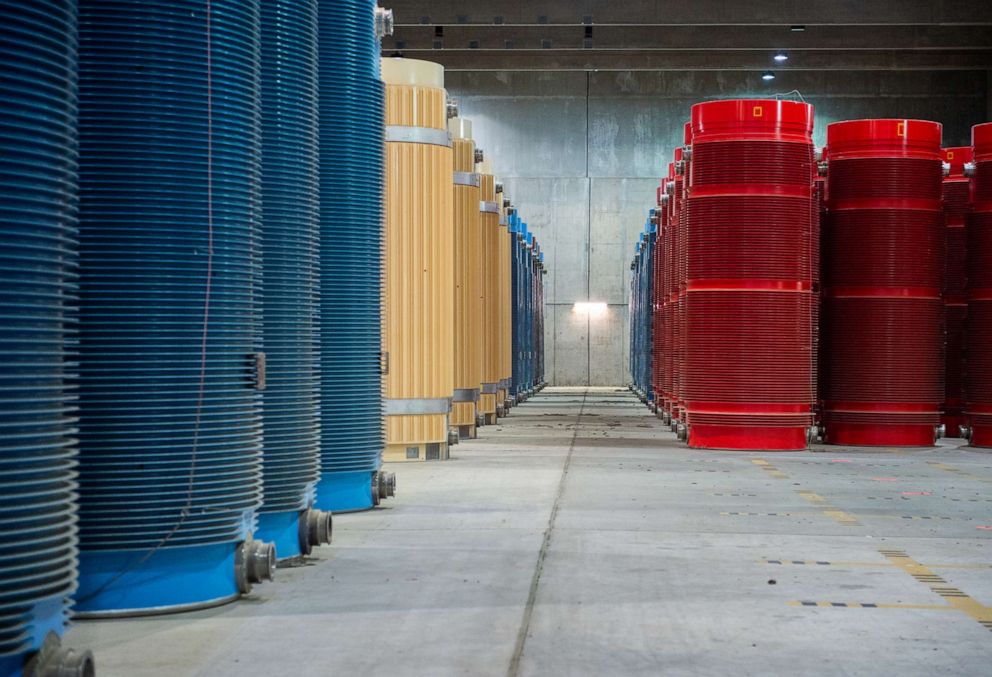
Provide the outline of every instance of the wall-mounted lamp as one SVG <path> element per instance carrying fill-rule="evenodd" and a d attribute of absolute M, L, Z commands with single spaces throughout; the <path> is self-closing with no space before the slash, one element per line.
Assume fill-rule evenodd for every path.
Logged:
<path fill-rule="evenodd" d="M 601 317 L 608 313 L 608 304 L 601 302 L 578 302 L 574 304 L 573 312 L 578 315 L 584 315 L 590 317 L 590 318 Z"/>

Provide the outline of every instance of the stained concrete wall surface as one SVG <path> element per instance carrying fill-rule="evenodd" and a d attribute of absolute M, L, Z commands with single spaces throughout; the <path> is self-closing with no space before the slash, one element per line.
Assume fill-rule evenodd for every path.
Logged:
<path fill-rule="evenodd" d="M 816 107 L 815 144 L 824 145 L 826 125 L 832 121 L 870 117 L 902 117 L 932 119 L 944 124 L 944 145 L 966 144 L 971 126 L 986 119 L 989 76 L 983 71 L 901 72 L 804 71 L 782 72 L 771 85 L 749 72 L 449 72 L 446 77 L 447 90 L 459 101 L 463 116 L 473 120 L 475 138 L 491 159 L 524 220 L 542 243 L 549 272 L 546 278 L 547 319 L 546 324 L 547 378 L 554 385 L 616 385 L 629 382 L 627 314 L 630 262 L 636 241 L 674 147 L 681 143 L 683 123 L 688 120 L 692 104 L 706 99 L 769 96 L 794 89 Z M 596 318 L 575 314 L 574 303 L 585 301 L 607 303 L 607 313 Z"/>

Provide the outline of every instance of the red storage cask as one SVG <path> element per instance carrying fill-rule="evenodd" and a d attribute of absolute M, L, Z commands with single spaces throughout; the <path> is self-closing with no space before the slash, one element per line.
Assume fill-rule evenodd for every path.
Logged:
<path fill-rule="evenodd" d="M 944 234 L 941 197 L 942 193 L 941 126 L 935 122 L 895 119 L 841 121 L 828 126 L 828 221 L 824 241 L 824 316 L 827 357 L 824 411 L 824 438 L 827 443 L 872 446 L 925 446 L 935 444 L 943 398 L 943 300 Z"/>
<path fill-rule="evenodd" d="M 967 223 L 968 277 L 968 324 L 967 353 L 968 365 L 966 387 L 967 400 L 966 413 L 970 421 L 971 431 L 970 439 L 973 446 L 992 447 L 992 122 L 973 127 L 972 134 L 974 161 L 974 176 L 972 180 L 972 210 Z"/>
<path fill-rule="evenodd" d="M 684 393 L 689 446 L 699 448 L 773 450 L 796 450 L 806 448 L 812 421 L 815 386 L 813 378 L 813 276 L 815 253 L 814 149 L 812 141 L 813 109 L 809 104 L 778 100 L 731 100 L 701 103 L 692 107 L 692 158 L 686 212 L 685 338 Z"/>
<path fill-rule="evenodd" d="M 964 415 L 965 344 L 968 301 L 967 296 L 967 244 L 966 221 L 970 208 L 969 181 L 964 168 L 972 163 L 972 150 L 970 146 L 946 148 L 941 151 L 946 170 L 943 182 L 943 207 L 945 227 L 944 301 L 946 337 L 945 348 L 945 374 L 944 397 L 941 420 L 946 437 L 959 437 L 966 420 Z"/>

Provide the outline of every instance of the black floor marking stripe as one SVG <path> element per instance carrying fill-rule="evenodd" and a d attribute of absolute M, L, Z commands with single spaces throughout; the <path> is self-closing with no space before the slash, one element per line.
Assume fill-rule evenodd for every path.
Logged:
<path fill-rule="evenodd" d="M 561 500 L 579 432 L 579 428 L 586 404 L 588 392 L 585 392 L 574 425 L 574 431 L 567 455 L 563 467 L 552 509 L 546 529 L 533 576 L 523 616 L 516 640 L 514 650 L 507 673 L 508 677 L 517 677 L 519 673 L 521 660 L 525 647 L 544 564 L 548 553 L 552 534 L 560 507 Z"/>

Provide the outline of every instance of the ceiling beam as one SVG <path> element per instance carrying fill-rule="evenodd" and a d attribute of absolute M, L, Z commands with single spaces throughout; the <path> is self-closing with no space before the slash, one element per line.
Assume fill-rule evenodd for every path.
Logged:
<path fill-rule="evenodd" d="M 884 50 L 862 51 L 828 50 L 792 51 L 788 65 L 773 65 L 766 50 L 624 50 L 590 49 L 562 50 L 549 49 L 527 50 L 438 49 L 418 50 L 402 50 L 402 56 L 425 59 L 441 63 L 447 70 L 458 71 L 683 71 L 774 70 L 827 71 L 925 70 L 992 70 L 992 50 Z M 393 50 L 385 49 L 383 55 L 393 55 Z"/>
<path fill-rule="evenodd" d="M 542 25 L 546 24 L 689 25 L 777 25 L 914 24 L 992 24 L 992 4 L 985 0 L 699 0 L 684 1 L 664 0 L 479 0 L 472 2 L 461 0 L 383 0 L 384 6 L 393 8 L 397 25 L 429 24 L 434 25 L 477 24 L 488 25 L 495 23 Z"/>
<path fill-rule="evenodd" d="M 992 49 L 992 26 L 816 26 L 799 33 L 780 26 L 756 26 L 743 30 L 737 26 L 622 27 L 614 26 L 456 26 L 443 27 L 442 36 L 438 38 L 435 26 L 417 26 L 397 27 L 394 35 L 383 40 L 383 49 L 432 49 L 437 40 L 445 48 L 469 48 L 472 42 L 480 49 L 541 49 L 547 40 L 551 49 L 580 49 L 588 46 L 603 49 L 829 49 L 888 49 Z"/>

